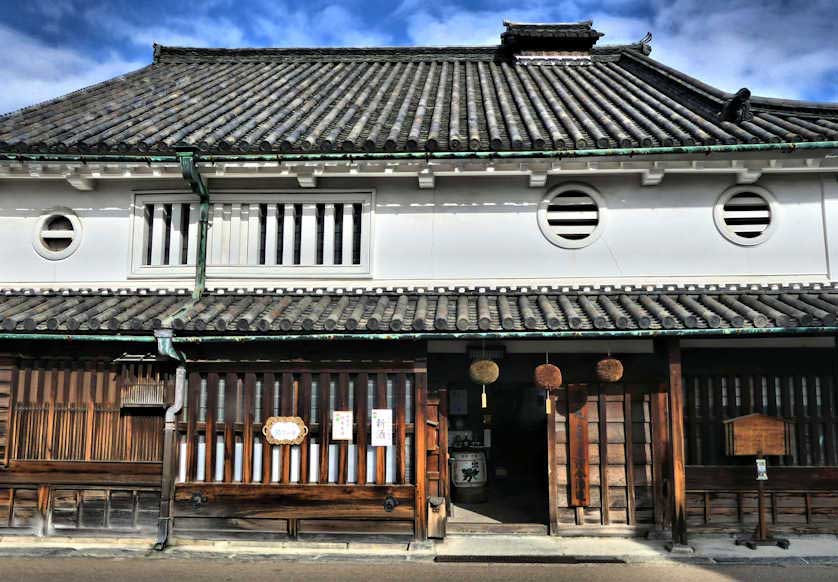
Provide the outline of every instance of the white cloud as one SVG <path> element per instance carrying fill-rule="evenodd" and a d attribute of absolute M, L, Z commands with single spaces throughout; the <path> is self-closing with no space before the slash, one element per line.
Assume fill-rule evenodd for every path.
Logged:
<path fill-rule="evenodd" d="M 91 9 L 84 16 L 93 25 L 106 28 L 115 36 L 124 38 L 136 45 L 150 48 L 155 43 L 171 46 L 214 47 L 235 47 L 242 46 L 245 36 L 241 28 L 228 18 L 211 16 L 199 13 L 193 14 L 188 18 L 170 15 L 159 21 L 161 24 L 150 26 L 131 21 L 117 14 L 99 9 Z"/>
<path fill-rule="evenodd" d="M 316 10 L 308 7 L 293 9 L 292 5 L 278 6 L 276 2 L 270 2 L 271 9 L 258 11 L 264 14 L 276 13 L 281 14 L 281 18 L 273 19 L 263 16 L 254 19 L 255 34 L 264 45 L 287 47 L 344 46 L 379 46 L 392 44 L 392 36 L 387 32 L 377 31 L 355 13 L 338 4 L 329 4 Z"/>
<path fill-rule="evenodd" d="M 0 93 L 0 113 L 11 111 L 63 95 L 79 89 L 137 69 L 147 63 L 125 60 L 114 54 L 104 55 L 102 59 L 96 60 L 71 49 L 50 47 L 38 40 L 0 24 L 0 46 L 14 47 L 16 54 L 22 58 L 8 58 L 0 61 L 0 76 L 3 80 L 3 89 Z"/>
<path fill-rule="evenodd" d="M 502 22 L 506 20 L 526 22 L 556 21 L 556 14 L 571 14 L 577 9 L 575 3 L 570 1 L 546 4 L 539 2 L 507 9 L 499 8 L 477 11 L 460 8 L 453 4 L 417 4 L 408 0 L 397 9 L 404 14 L 408 36 L 412 44 L 429 46 L 440 45 L 498 45 L 503 26 Z"/>

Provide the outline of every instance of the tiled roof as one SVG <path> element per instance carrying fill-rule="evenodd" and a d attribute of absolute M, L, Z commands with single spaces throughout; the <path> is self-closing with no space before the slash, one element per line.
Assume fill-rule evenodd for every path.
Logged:
<path fill-rule="evenodd" d="M 649 59 L 647 43 L 615 47 L 594 47 L 582 56 L 564 57 L 559 50 L 553 57 L 516 58 L 507 47 L 475 47 L 348 49 L 204 49 L 156 47 L 153 65 L 52 101 L 0 117 L 0 151 L 50 153 L 172 153 L 174 145 L 194 145 L 210 153 L 566 150 L 598 148 L 821 141 L 838 139 L 838 106 L 751 98 L 750 111 L 724 106 L 734 97 Z"/>
<path fill-rule="evenodd" d="M 589 290 L 544 288 L 488 289 L 385 290 L 358 292 L 354 290 L 214 291 L 193 305 L 187 292 L 114 291 L 66 291 L 60 292 L 8 291 L 0 295 L 0 326 L 4 332 L 141 333 L 169 325 L 179 332 L 194 334 L 400 333 L 415 332 L 570 331 L 659 330 L 760 328 L 764 329 L 835 326 L 838 319 L 838 289 L 831 287 L 758 288 L 680 288 Z"/>

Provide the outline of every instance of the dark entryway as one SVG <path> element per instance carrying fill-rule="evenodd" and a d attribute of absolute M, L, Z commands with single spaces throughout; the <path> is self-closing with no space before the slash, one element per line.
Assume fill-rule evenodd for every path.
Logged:
<path fill-rule="evenodd" d="M 457 488 L 452 466 L 452 487 L 453 503 L 450 524 L 486 525 L 489 532 L 493 526 L 516 524 L 546 525 L 548 520 L 547 461 L 547 428 L 544 395 L 534 390 L 531 383 L 507 382 L 487 387 L 487 408 L 481 408 L 481 387 L 470 386 L 466 388 L 466 414 L 457 414 L 463 410 L 455 403 L 458 396 L 454 395 L 453 410 L 449 410 L 452 439 L 450 454 L 454 459 L 458 452 L 483 452 L 486 457 L 486 475 L 485 496 L 477 495 Z M 470 433 L 472 441 L 464 443 Z"/>

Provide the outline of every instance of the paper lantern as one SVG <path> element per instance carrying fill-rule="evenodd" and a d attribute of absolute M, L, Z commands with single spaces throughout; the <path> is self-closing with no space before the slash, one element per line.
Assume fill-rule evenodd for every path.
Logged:
<path fill-rule="evenodd" d="M 469 374 L 470 378 L 474 383 L 482 385 L 491 384 L 495 382 L 499 376 L 499 368 L 497 364 L 490 360 L 479 360 L 473 362 L 469 368 Z"/>
<path fill-rule="evenodd" d="M 597 379 L 603 382 L 607 382 L 611 383 L 620 381 L 622 379 L 624 370 L 622 363 L 617 358 L 606 357 L 597 362 L 595 371 Z"/>
<path fill-rule="evenodd" d="M 561 371 L 557 366 L 547 363 L 539 365 L 535 368 L 534 381 L 537 388 L 549 391 L 552 390 L 556 390 L 560 388 L 563 380 Z"/>

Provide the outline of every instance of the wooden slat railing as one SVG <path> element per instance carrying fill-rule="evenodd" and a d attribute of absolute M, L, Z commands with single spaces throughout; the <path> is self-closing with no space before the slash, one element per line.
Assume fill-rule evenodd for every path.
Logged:
<path fill-rule="evenodd" d="M 178 481 L 182 483 L 327 484 L 365 485 L 412 484 L 413 478 L 408 478 L 413 459 L 414 405 L 417 373 L 410 369 L 368 369 L 361 371 L 342 369 L 315 370 L 307 369 L 285 369 L 281 370 L 197 371 L 190 373 L 185 408 L 179 423 L 179 441 Z M 300 445 L 268 445 L 261 433 L 263 423 L 269 416 L 296 416 L 301 417 L 310 430 L 308 438 Z M 371 408 L 392 408 L 394 421 L 393 442 L 389 447 L 369 447 Z M 352 441 L 332 442 L 331 417 L 334 410 L 353 410 L 354 424 Z"/>
<path fill-rule="evenodd" d="M 68 404 L 19 402 L 15 404 L 14 421 L 14 438 L 10 457 L 12 461 L 111 461 L 160 462 L 162 450 L 162 420 L 161 416 L 123 415 L 119 407 L 89 402 L 85 404 Z"/>

